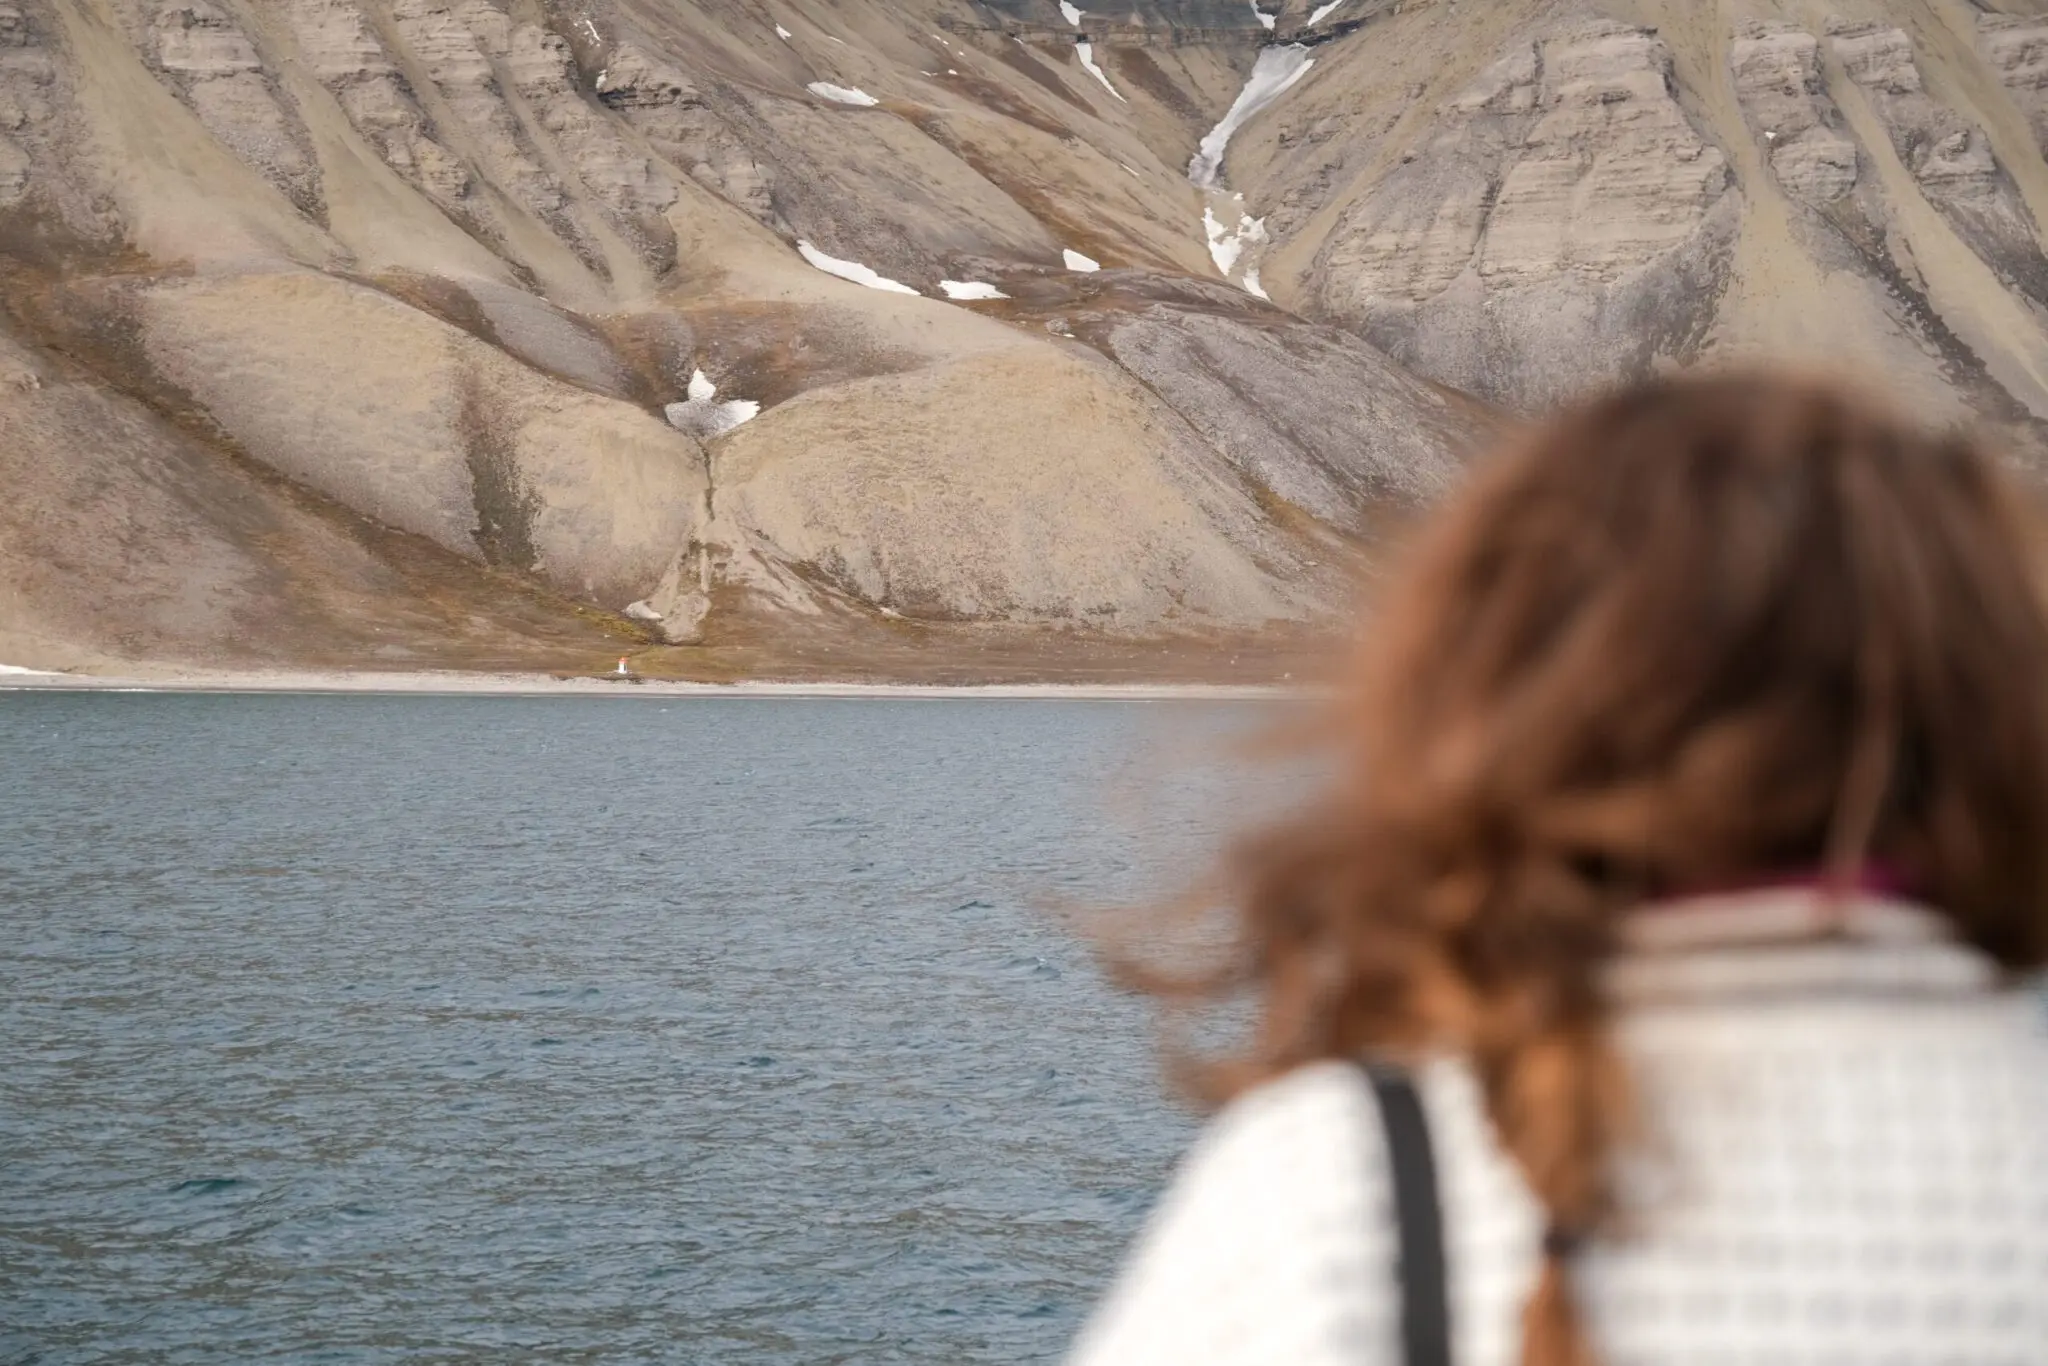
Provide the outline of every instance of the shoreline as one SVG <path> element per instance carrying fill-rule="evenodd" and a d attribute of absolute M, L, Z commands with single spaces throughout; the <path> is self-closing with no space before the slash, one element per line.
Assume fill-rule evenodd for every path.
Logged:
<path fill-rule="evenodd" d="M 1131 683 L 1038 683 L 926 684 L 881 682 L 748 680 L 729 683 L 626 677 L 446 671 L 366 672 L 334 670 L 222 671 L 133 675 L 44 672 L 0 672 L 0 692 L 75 692 L 211 694 L 483 696 L 543 697 L 951 700 L 1283 701 L 1305 696 L 1310 690 L 1284 684 Z"/>

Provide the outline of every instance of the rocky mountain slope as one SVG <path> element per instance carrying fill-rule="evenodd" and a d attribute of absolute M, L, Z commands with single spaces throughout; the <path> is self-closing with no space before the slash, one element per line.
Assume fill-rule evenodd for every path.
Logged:
<path fill-rule="evenodd" d="M 1013 0 L 0 0 L 0 557 L 0 660 L 58 666 L 142 658 L 577 667 L 630 648 L 655 668 L 916 672 L 918 659 L 1147 658 L 1151 647 L 1313 636 L 1388 526 L 1450 485 L 1495 415 L 1656 367 L 1770 354 L 1851 358 L 1941 415 L 1994 422 L 2031 451 L 2047 416 L 2048 0 L 1122 0 L 1113 8 Z"/>

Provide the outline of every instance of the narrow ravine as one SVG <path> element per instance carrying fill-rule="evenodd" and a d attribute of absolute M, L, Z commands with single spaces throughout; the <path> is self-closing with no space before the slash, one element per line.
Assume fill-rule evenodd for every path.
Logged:
<path fill-rule="evenodd" d="M 1315 63 L 1306 44 L 1290 43 L 1262 47 L 1247 81 L 1223 119 L 1202 140 L 1188 170 L 1189 179 L 1204 189 L 1218 188 L 1229 140 L 1247 123 L 1305 76 Z"/>
<path fill-rule="evenodd" d="M 1203 228 L 1211 258 L 1220 274 L 1258 297 L 1268 298 L 1259 277 L 1259 262 L 1268 240 L 1263 218 L 1252 216 L 1246 209 L 1242 194 L 1233 194 L 1225 186 L 1222 173 L 1229 143 L 1241 128 L 1305 77 L 1316 62 L 1306 44 L 1288 43 L 1262 47 L 1248 79 L 1222 120 L 1204 136 L 1188 169 L 1189 179 L 1205 193 Z"/>

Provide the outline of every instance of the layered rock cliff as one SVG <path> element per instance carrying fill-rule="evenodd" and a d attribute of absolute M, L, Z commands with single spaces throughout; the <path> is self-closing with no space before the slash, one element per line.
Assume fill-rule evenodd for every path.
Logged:
<path fill-rule="evenodd" d="M 0 0 L 0 550 L 0 658 L 58 664 L 131 657 L 569 664 L 668 642 L 675 669 L 805 657 L 887 670 L 903 650 L 1044 652 L 1106 642 L 1245 640 L 1326 629 L 1388 526 L 1454 483 L 1473 444 L 1507 411 L 1660 368 L 1764 356 L 1851 358 L 1940 415 L 1992 422 L 2028 452 L 2047 418 L 2048 1 L 1878 0 L 1152 0 L 1108 6 L 1003 0 Z"/>
<path fill-rule="evenodd" d="M 2042 141 L 2028 122 L 2036 45 L 2048 32 L 2038 4 L 1895 0 L 1794 4 L 1635 0 L 1594 4 L 1506 3 L 1487 6 L 1417 3 L 1351 6 L 1367 23 L 1327 49 L 1320 72 L 1235 150 L 1237 183 L 1276 208 L 1265 284 L 1285 306 L 1353 329 L 1425 374 L 1514 406 L 1548 403 L 1599 377 L 1633 376 L 1663 365 L 1768 355 L 1851 362 L 1944 417 L 1990 419 L 2031 450 L 2048 407 L 2037 278 L 2044 196 Z"/>

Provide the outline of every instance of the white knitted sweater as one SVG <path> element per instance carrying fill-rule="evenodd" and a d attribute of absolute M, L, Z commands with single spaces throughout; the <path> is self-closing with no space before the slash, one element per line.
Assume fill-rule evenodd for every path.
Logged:
<path fill-rule="evenodd" d="M 1865 899 L 1844 909 L 1806 892 L 1767 892 L 1692 903 L 1639 915 L 1614 983 L 1622 1045 L 1653 1142 L 1626 1167 L 1634 1227 L 1579 1254 L 1576 1281 L 1603 1365 L 2048 1366 L 2048 1012 L 2038 991 L 1999 988 L 1988 960 L 1945 940 L 1938 917 L 1903 904 Z M 1322 1063 L 1240 1097 L 1204 1133 L 1074 1353 L 1073 1366 L 1399 1366 L 1391 1193 L 1373 1095 L 1353 1067 Z M 1469 1071 L 1443 1060 L 1419 1075 L 1439 1167 L 1457 1366 L 1512 1366 L 1518 1358 L 1521 1310 L 1537 1270 L 1542 1216 L 1493 1136 Z M 1841 937 L 1814 938 L 1824 918 Z"/>

